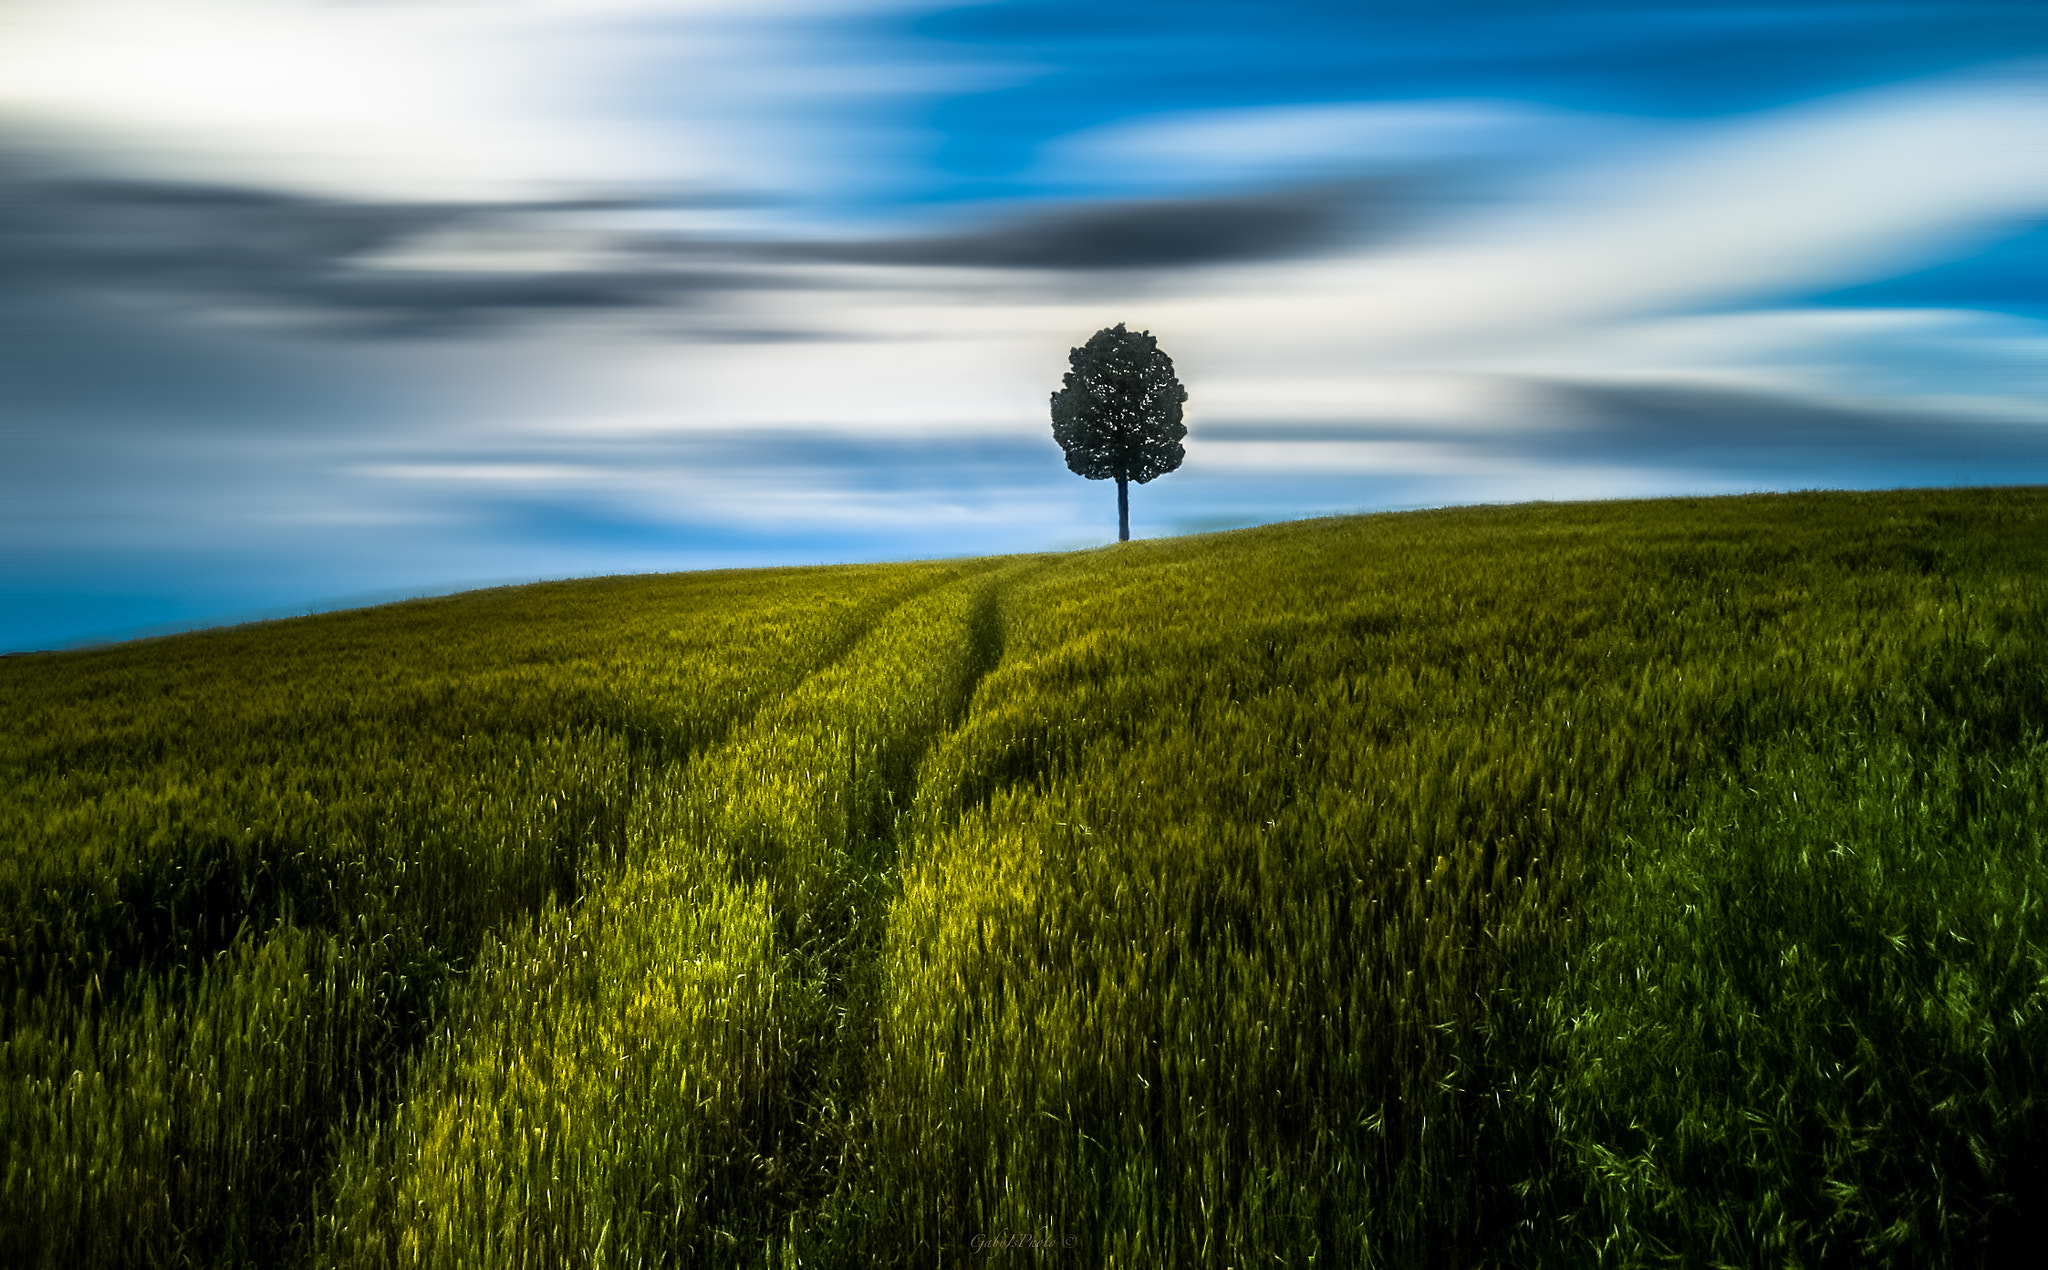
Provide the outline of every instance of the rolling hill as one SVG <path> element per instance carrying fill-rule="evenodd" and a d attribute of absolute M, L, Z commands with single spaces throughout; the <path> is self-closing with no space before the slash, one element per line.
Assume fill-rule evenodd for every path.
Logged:
<path fill-rule="evenodd" d="M 23 1266 L 941 1265 L 978 1258 L 1091 1265 L 1982 1265 L 2036 1245 L 2048 1175 L 2048 489 L 1998 489 L 1512 506 L 1322 520 L 1061 555 L 615 578 L 501 589 L 0 663 L 0 1261 Z"/>

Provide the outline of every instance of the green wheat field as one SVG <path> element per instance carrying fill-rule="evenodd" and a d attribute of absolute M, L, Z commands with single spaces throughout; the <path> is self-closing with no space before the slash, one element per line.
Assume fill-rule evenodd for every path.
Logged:
<path fill-rule="evenodd" d="M 0 1259 L 19 1267 L 1262 1266 L 1980 1266 L 2040 1251 L 2048 1169 L 2048 489 L 1996 489 L 1536 505 L 1330 519 L 1053 555 L 545 583 L 0 662 Z"/>

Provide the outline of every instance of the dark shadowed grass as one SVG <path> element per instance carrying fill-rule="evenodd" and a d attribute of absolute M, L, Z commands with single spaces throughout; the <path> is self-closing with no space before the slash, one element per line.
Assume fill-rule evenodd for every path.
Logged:
<path fill-rule="evenodd" d="M 2048 875 L 2048 749 L 2039 739 L 1985 753 L 1959 724 L 1953 735 L 1925 746 L 1853 732 L 1803 736 L 1762 755 L 1688 817 L 1636 844 L 1590 911 L 1591 935 L 1550 1005 L 1556 1059 L 1530 1087 L 1531 1109 L 1553 1125 L 1559 1157 L 1533 1184 L 1551 1226 L 1531 1229 L 1530 1252 L 1580 1249 L 1593 1264 L 1912 1266 L 1974 1264 L 1987 1253 L 2006 1265 L 2039 1253 L 2048 1203 L 2042 1095 L 2048 1059 L 2048 921 L 2041 884 Z"/>

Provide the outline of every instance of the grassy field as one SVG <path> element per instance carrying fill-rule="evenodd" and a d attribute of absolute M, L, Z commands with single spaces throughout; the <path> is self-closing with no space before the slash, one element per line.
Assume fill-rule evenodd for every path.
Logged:
<path fill-rule="evenodd" d="M 2048 1177 L 2048 490 L 2016 489 L 1522 506 L 1325 520 L 1052 556 L 609 579 L 508 589 L 0 663 L 0 1263 L 33 1267 L 743 1265 L 1978 1266 L 2039 1252 Z"/>

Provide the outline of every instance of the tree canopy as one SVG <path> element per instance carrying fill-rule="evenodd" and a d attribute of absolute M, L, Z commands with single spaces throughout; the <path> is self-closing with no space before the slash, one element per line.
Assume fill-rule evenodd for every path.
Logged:
<path fill-rule="evenodd" d="M 1098 331 L 1083 345 L 1071 350 L 1063 388 L 1051 395 L 1053 430 L 1071 471 L 1090 479 L 1115 479 L 1118 489 L 1120 540 L 1129 540 L 1128 483 L 1142 484 L 1178 468 L 1184 459 L 1182 409 L 1188 394 L 1175 376 L 1172 361 L 1149 332 L 1131 332 L 1122 323 Z"/>

